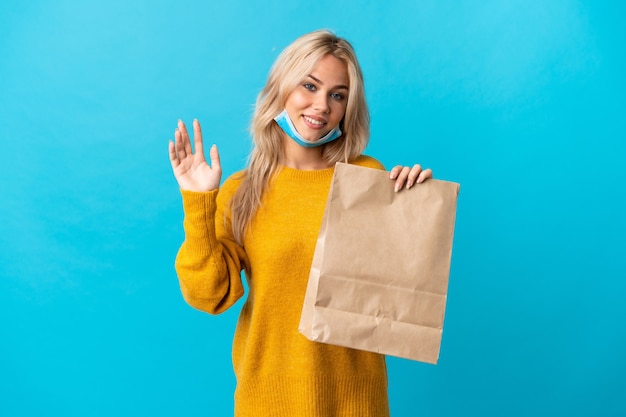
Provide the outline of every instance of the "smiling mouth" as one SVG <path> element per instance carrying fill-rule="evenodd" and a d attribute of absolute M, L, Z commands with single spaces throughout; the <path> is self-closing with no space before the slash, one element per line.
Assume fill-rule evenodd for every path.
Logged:
<path fill-rule="evenodd" d="M 317 126 L 321 127 L 325 125 L 327 123 L 316 119 L 314 119 L 308 116 L 303 116 L 306 121 L 311 124 Z"/>

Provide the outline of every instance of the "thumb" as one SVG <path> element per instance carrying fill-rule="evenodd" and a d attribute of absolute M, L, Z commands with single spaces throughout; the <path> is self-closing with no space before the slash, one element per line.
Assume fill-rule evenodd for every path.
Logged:
<path fill-rule="evenodd" d="M 219 153 L 216 145 L 214 144 L 213 144 L 210 149 L 210 153 L 211 168 L 216 169 L 221 171 L 221 167 Z"/>

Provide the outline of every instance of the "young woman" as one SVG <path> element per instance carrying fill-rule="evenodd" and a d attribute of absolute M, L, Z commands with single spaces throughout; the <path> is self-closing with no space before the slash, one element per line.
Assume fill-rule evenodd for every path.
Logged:
<path fill-rule="evenodd" d="M 220 188 L 221 170 L 217 147 L 210 148 L 210 165 L 205 161 L 200 123 L 193 120 L 195 154 L 185 125 L 179 120 L 174 142 L 169 143 L 170 161 L 183 196 L 185 240 L 175 260 L 183 297 L 193 307 L 214 314 L 224 312 L 244 294 L 240 273 L 244 270 L 250 291 L 240 315 L 233 342 L 233 364 L 237 379 L 235 416 L 333 416 L 376 417 L 389 415 L 385 359 L 383 355 L 309 341 L 297 331 L 311 263 L 335 164 L 340 161 L 383 170 L 378 160 L 362 155 L 369 139 L 369 115 L 365 99 L 362 73 L 353 49 L 348 42 L 327 31 L 318 31 L 302 36 L 284 50 L 271 69 L 267 82 L 258 97 L 251 128 L 254 145 L 248 168 L 227 179 Z M 431 170 L 416 165 L 411 167 L 396 166 L 390 173 L 390 186 L 397 191 L 410 188 L 432 176 Z"/>

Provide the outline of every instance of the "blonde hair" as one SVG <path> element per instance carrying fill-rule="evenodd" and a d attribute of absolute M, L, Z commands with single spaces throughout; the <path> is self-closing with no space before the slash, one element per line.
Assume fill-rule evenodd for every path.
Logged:
<path fill-rule="evenodd" d="M 349 82 L 349 91 L 345 115 L 341 122 L 342 136 L 336 140 L 324 145 L 323 157 L 331 166 L 340 161 L 347 162 L 359 157 L 367 145 L 369 138 L 369 113 L 365 97 L 362 72 L 353 48 L 349 42 L 326 30 L 320 30 L 303 35 L 283 50 L 270 70 L 266 84 L 257 97 L 255 109 L 251 124 L 251 133 L 253 140 L 253 148 L 250 155 L 248 168 L 243 172 L 242 182 L 232 198 L 231 205 L 233 237 L 242 245 L 245 231 L 261 203 L 262 194 L 272 177 L 279 169 L 283 151 L 281 143 L 283 132 L 273 119 L 284 109 L 288 95 L 301 83 L 323 57 L 330 54 L 344 62 L 347 67 Z"/>

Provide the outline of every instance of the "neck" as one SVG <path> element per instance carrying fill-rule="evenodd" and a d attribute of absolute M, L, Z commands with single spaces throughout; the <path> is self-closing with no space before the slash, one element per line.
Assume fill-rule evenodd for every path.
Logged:
<path fill-rule="evenodd" d="M 291 139 L 288 135 L 284 134 L 282 141 L 283 153 L 282 164 L 290 168 L 301 170 L 316 170 L 328 168 L 329 166 L 328 162 L 324 160 L 323 153 L 325 145 L 317 146 L 319 147 L 308 148 L 301 146 Z"/>

